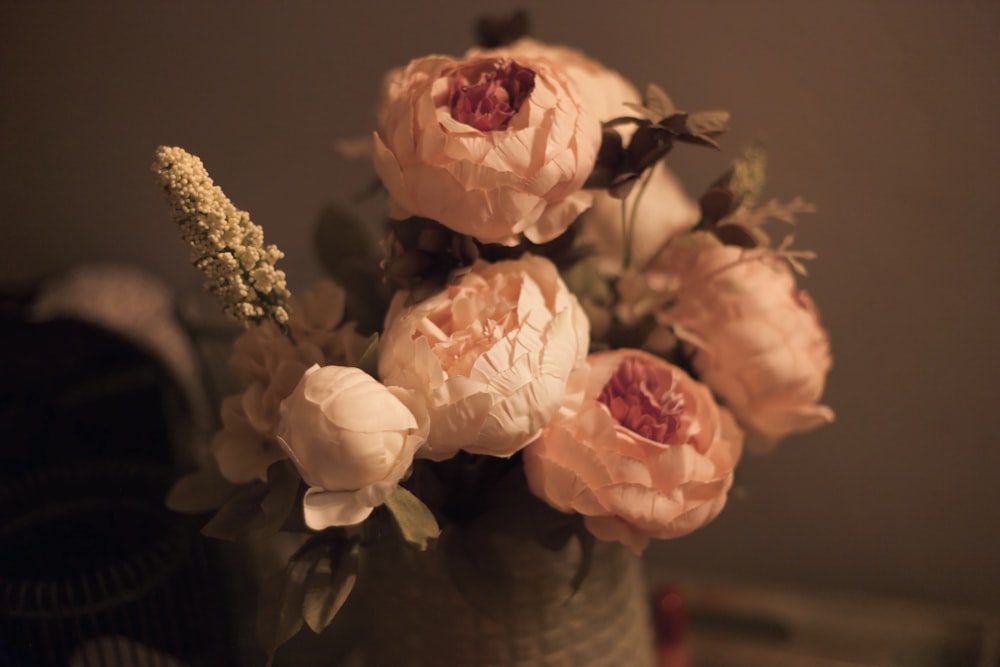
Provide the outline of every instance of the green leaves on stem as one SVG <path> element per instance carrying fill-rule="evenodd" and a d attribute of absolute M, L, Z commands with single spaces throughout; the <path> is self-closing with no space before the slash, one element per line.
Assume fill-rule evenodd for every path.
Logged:
<path fill-rule="evenodd" d="M 301 491 L 301 479 L 291 461 L 279 461 L 268 467 L 268 481 L 237 486 L 216 514 L 202 529 L 202 534 L 210 537 L 232 541 L 250 538 L 261 539 L 274 535 L 289 521 L 293 508 L 297 506 Z"/>
<path fill-rule="evenodd" d="M 647 87 L 643 105 L 629 104 L 637 116 L 612 119 L 604 124 L 605 129 L 594 170 L 584 187 L 607 189 L 615 198 L 625 198 L 642 175 L 670 152 L 676 142 L 719 148 L 715 139 L 727 130 L 729 114 L 723 111 L 711 111 L 690 113 L 678 110 L 665 92 L 653 83 Z M 621 125 L 636 126 L 627 146 L 615 128 Z"/>
<path fill-rule="evenodd" d="M 386 500 L 385 505 L 394 519 L 404 540 L 411 545 L 422 551 L 426 550 L 429 544 L 440 536 L 441 530 L 434 515 L 426 505 L 411 492 L 400 485 Z"/>
<path fill-rule="evenodd" d="M 322 633 L 332 622 L 343 607 L 355 585 L 360 567 L 360 545 L 334 532 L 323 532 L 310 539 L 293 555 L 284 569 L 271 576 L 261 587 L 257 620 L 258 637 L 268 657 L 267 667 L 272 665 L 277 649 L 296 635 L 304 625 L 317 634 Z"/>

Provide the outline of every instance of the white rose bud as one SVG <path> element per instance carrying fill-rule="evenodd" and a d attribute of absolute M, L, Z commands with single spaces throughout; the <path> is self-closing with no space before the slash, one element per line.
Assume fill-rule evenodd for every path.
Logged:
<path fill-rule="evenodd" d="M 309 488 L 304 499 L 305 522 L 311 528 L 317 530 L 333 526 L 355 525 L 362 521 L 393 492 L 411 465 L 414 453 L 426 438 L 426 414 L 417 400 L 404 389 L 386 387 L 359 368 L 315 365 L 307 370 L 291 395 L 281 403 L 278 438 Z"/>

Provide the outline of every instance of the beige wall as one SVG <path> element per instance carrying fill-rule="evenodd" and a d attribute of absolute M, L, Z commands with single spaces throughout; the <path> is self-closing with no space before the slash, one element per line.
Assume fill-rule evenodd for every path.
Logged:
<path fill-rule="evenodd" d="M 741 471 L 745 494 L 702 533 L 657 547 L 653 555 L 684 569 L 783 583 L 842 587 L 1000 609 L 1000 444 L 999 261 L 1000 160 L 998 84 L 1000 7 L 996 2 L 742 2 L 535 2 L 536 36 L 581 47 L 641 84 L 655 79 L 687 108 L 728 108 L 736 130 L 725 139 L 723 155 L 678 148 L 672 162 L 695 192 L 743 145 L 761 135 L 771 148 L 770 195 L 804 194 L 820 207 L 800 225 L 799 245 L 820 252 L 807 283 L 832 334 L 836 361 L 827 397 L 839 414 L 834 427 L 790 441 L 769 457 L 747 460 Z M 0 173 L 2 285 L 27 281 L 85 260 L 110 259 L 137 262 L 184 291 L 198 284 L 146 169 L 157 143 L 177 143 L 202 156 L 216 179 L 290 257 L 284 264 L 294 288 L 318 276 L 309 245 L 312 225 L 325 203 L 345 200 L 368 181 L 369 173 L 334 156 L 333 140 L 366 131 L 380 73 L 428 51 L 459 52 L 468 45 L 472 18 L 500 4 L 454 0 L 434 3 L 370 2 L 4 2 L 0 7 Z"/>

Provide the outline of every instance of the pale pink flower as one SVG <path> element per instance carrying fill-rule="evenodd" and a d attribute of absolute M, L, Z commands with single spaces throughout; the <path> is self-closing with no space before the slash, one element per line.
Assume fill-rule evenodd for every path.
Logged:
<path fill-rule="evenodd" d="M 340 366 L 313 366 L 307 370 L 291 395 L 281 402 L 281 417 L 277 438 L 309 487 L 303 501 L 306 525 L 315 530 L 360 523 L 393 492 L 411 465 L 414 453 L 426 437 L 426 418 L 417 399 L 404 390 L 386 387 L 360 369 Z"/>
<path fill-rule="evenodd" d="M 490 51 L 471 51 L 467 56 L 480 55 L 508 56 L 514 58 L 545 58 L 556 64 L 575 85 L 583 105 L 602 122 L 621 117 L 635 116 L 636 112 L 626 104 L 641 104 L 642 97 L 637 88 L 620 74 L 577 50 L 564 46 L 547 44 L 530 38 L 523 38 L 506 47 Z M 672 171 L 661 161 L 654 168 L 635 215 L 632 249 L 633 264 L 642 267 L 668 239 L 693 227 L 698 221 L 700 213 L 697 203 L 689 197 Z M 606 275 L 619 275 L 622 268 L 623 250 L 621 200 L 613 197 L 603 190 L 595 190 L 592 207 L 583 213 L 580 223 L 580 239 L 592 247 L 597 268 Z M 627 143 L 634 129 L 632 124 L 623 124 L 616 128 Z M 636 204 L 639 190 L 637 185 L 626 199 L 627 210 L 632 211 Z"/>
<path fill-rule="evenodd" d="M 577 49 L 545 43 L 526 36 L 507 46 L 491 50 L 473 49 L 466 53 L 466 58 L 496 57 L 507 57 L 515 59 L 545 59 L 555 64 L 559 69 L 575 86 L 581 103 L 588 111 L 602 122 L 635 113 L 625 103 L 641 103 L 641 96 L 635 86 L 616 71 L 606 67 Z"/>
<path fill-rule="evenodd" d="M 588 530 L 601 540 L 622 542 L 640 554 L 651 538 L 664 539 L 685 535 L 710 522 L 723 509 L 741 451 L 743 434 L 728 411 L 718 406 L 707 387 L 659 357 L 638 350 L 618 349 L 589 356 L 590 373 L 582 406 L 576 413 L 559 415 L 543 431 L 540 438 L 524 449 L 525 472 L 532 492 L 560 511 L 583 514 Z"/>
<path fill-rule="evenodd" d="M 267 322 L 248 329 L 235 340 L 229 358 L 229 366 L 235 377 L 244 387 L 241 397 L 242 409 L 250 424 L 260 433 L 273 434 L 278 422 L 278 408 L 280 401 L 290 394 L 308 367 L 324 362 L 322 351 L 310 341 L 295 345 L 273 322 Z"/>
<path fill-rule="evenodd" d="M 828 337 L 820 322 L 818 311 L 807 293 L 797 288 L 794 275 L 785 262 L 772 251 L 764 249 L 747 250 L 718 243 L 705 234 L 698 234 L 670 246 L 657 265 L 676 276 L 679 286 L 670 303 L 657 314 L 660 322 L 670 326 L 693 354 L 693 367 L 698 375 L 724 402 L 753 436 L 750 443 L 756 449 L 765 449 L 783 437 L 831 422 L 835 416 L 828 406 L 818 405 L 832 361 Z"/>
<path fill-rule="evenodd" d="M 517 260 L 478 264 L 441 292 L 413 306 L 406 307 L 407 292 L 398 292 L 387 315 L 385 330 L 379 348 L 379 375 L 386 384 L 404 387 L 424 394 L 429 407 L 432 428 L 422 456 L 438 460 L 449 458 L 460 450 L 497 456 L 510 456 L 534 438 L 575 388 L 571 375 L 583 367 L 589 341 L 589 328 L 585 314 L 548 259 L 530 255 Z"/>
<path fill-rule="evenodd" d="M 222 427 L 215 434 L 210 444 L 210 448 L 220 472 L 225 479 L 236 484 L 243 484 L 258 480 L 266 481 L 268 466 L 287 457 L 274 438 L 259 431 L 253 426 L 244 411 L 241 395 L 234 395 L 223 399 L 221 406 Z"/>
<path fill-rule="evenodd" d="M 390 216 L 400 220 L 414 215 L 433 219 L 451 229 L 489 243 L 517 244 L 520 233 L 538 244 L 561 234 L 591 202 L 591 194 L 580 189 L 592 170 L 602 137 L 599 121 L 581 105 L 577 91 L 565 74 L 548 60 L 528 58 L 482 57 L 459 60 L 442 56 L 428 56 L 389 73 L 385 81 L 374 134 L 374 165 L 390 197 Z"/>

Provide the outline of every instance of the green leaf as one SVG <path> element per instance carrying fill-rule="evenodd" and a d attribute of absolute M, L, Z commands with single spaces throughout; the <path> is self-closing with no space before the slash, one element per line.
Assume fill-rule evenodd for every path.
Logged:
<path fill-rule="evenodd" d="M 166 500 L 167 507 L 172 511 L 190 514 L 199 514 L 215 510 L 222 506 L 238 487 L 222 477 L 214 460 L 210 458 L 197 470 L 178 479 L 168 493 Z"/>
<path fill-rule="evenodd" d="M 593 262 L 577 262 L 562 274 L 565 283 L 572 293 L 580 300 L 587 299 L 600 306 L 608 307 L 613 303 L 614 295 L 609 283 L 599 272 Z"/>
<path fill-rule="evenodd" d="M 746 148 L 740 157 L 734 161 L 728 186 L 741 197 L 741 206 L 748 208 L 755 206 L 763 190 L 766 180 L 767 155 L 762 143 L 756 142 Z"/>
<path fill-rule="evenodd" d="M 719 110 L 710 111 L 696 112 L 689 114 L 686 124 L 687 131 L 691 134 L 697 136 L 702 136 L 715 137 L 728 131 L 728 126 L 730 115 L 728 112 Z"/>
<path fill-rule="evenodd" d="M 404 539 L 421 550 L 426 550 L 430 541 L 439 537 L 441 531 L 433 514 L 425 504 L 412 493 L 400 485 L 386 500 L 385 505 L 394 518 Z"/>
<path fill-rule="evenodd" d="M 358 323 L 359 330 L 366 332 L 376 330 L 380 325 L 388 295 L 382 283 L 379 262 L 381 255 L 376 234 L 372 233 L 371 226 L 344 208 L 332 204 L 322 211 L 316 226 L 314 246 L 320 263 L 330 276 L 348 292 L 347 308 L 348 318 Z"/>
<path fill-rule="evenodd" d="M 303 618 L 310 629 L 317 634 L 322 633 L 332 622 L 345 603 L 357 580 L 360 562 L 360 544 L 349 545 L 343 544 L 343 548 L 337 554 L 325 555 L 317 561 L 307 580 L 303 611 Z"/>
<path fill-rule="evenodd" d="M 655 117 L 650 120 L 657 120 L 665 118 L 675 113 L 676 108 L 669 96 L 662 88 L 653 83 L 649 83 L 646 90 L 644 102 L 646 107 Z"/>
<path fill-rule="evenodd" d="M 239 487 L 201 530 L 202 534 L 208 537 L 230 541 L 237 541 L 245 538 L 259 528 L 262 520 L 263 514 L 260 506 L 268 491 L 267 486 L 261 481 Z"/>
<path fill-rule="evenodd" d="M 653 112 L 644 105 L 630 102 L 624 102 L 623 104 L 637 114 L 641 118 L 654 122 L 658 121 L 660 118 Z"/>
<path fill-rule="evenodd" d="M 293 463 L 287 460 L 272 463 L 268 469 L 268 489 L 266 494 L 259 503 L 262 517 L 259 521 L 254 531 L 254 537 L 260 539 L 273 535 L 280 530 L 297 504 L 301 485 L 301 479 Z"/>
<path fill-rule="evenodd" d="M 358 278 L 356 271 L 370 260 L 378 258 L 377 243 L 369 228 L 363 221 L 342 207 L 330 204 L 320 214 L 315 233 L 315 248 L 320 262 L 333 278 L 346 287 Z"/>
<path fill-rule="evenodd" d="M 728 246 L 735 246 L 743 248 L 753 248 L 759 245 L 758 239 L 755 237 L 752 229 L 748 229 L 738 224 L 723 224 L 714 228 L 712 232 L 719 241 Z"/>
<path fill-rule="evenodd" d="M 272 666 L 276 650 L 296 635 L 304 624 L 303 614 L 304 602 L 308 589 L 307 582 L 312 571 L 325 552 L 316 541 L 310 541 L 299 550 L 289 561 L 285 569 L 273 575 L 263 583 L 260 592 L 257 620 L 258 638 L 268 657 L 267 667 Z"/>
<path fill-rule="evenodd" d="M 379 334 L 376 332 L 369 337 L 367 346 L 357 363 L 357 367 L 375 378 L 378 378 L 378 372 L 377 368 L 378 362 L 378 356 Z"/>
<path fill-rule="evenodd" d="M 256 482 L 238 487 L 216 514 L 202 529 L 202 534 L 209 537 L 231 541 L 236 541 L 250 537 L 260 539 L 273 535 L 282 528 L 296 504 L 301 486 L 301 480 L 293 464 L 287 460 L 273 463 L 268 470 L 268 483 Z"/>

